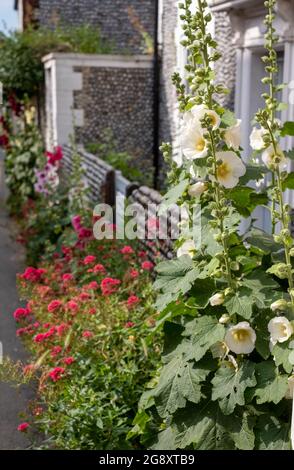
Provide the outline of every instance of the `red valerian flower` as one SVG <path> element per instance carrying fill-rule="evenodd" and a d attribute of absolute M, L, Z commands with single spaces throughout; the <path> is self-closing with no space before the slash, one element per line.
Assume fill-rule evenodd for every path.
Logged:
<path fill-rule="evenodd" d="M 91 315 L 95 315 L 97 312 L 95 308 L 91 308 L 89 311 L 90 316 Z"/>
<path fill-rule="evenodd" d="M 84 301 L 85 301 L 91 298 L 91 295 L 89 293 L 85 292 L 81 292 L 78 297 L 79 300 Z"/>
<path fill-rule="evenodd" d="M 93 231 L 84 227 L 82 227 L 78 232 L 78 236 L 79 240 L 90 239 L 88 238 L 93 238 Z"/>
<path fill-rule="evenodd" d="M 56 331 L 58 336 L 62 336 L 64 332 L 68 329 L 68 325 L 64 323 L 63 323 L 58 326 L 56 326 Z"/>
<path fill-rule="evenodd" d="M 31 313 L 29 309 L 25 308 L 19 308 L 15 310 L 14 315 L 13 313 L 14 318 L 17 322 L 28 317 L 30 314 Z"/>
<path fill-rule="evenodd" d="M 66 273 L 64 274 L 63 274 L 62 278 L 63 282 L 68 282 L 72 280 L 73 280 L 73 275 L 70 273 Z"/>
<path fill-rule="evenodd" d="M 36 369 L 36 365 L 34 364 L 29 364 L 23 367 L 23 372 L 25 375 L 29 375 L 33 373 Z"/>
<path fill-rule="evenodd" d="M 148 261 L 144 261 L 141 265 L 141 267 L 143 270 L 150 271 L 154 268 L 154 264 L 152 262 Z"/>
<path fill-rule="evenodd" d="M 131 246 L 127 246 L 129 245 L 125 246 L 120 250 L 120 254 L 121 253 L 125 255 L 133 254 L 134 252 L 134 251 Z"/>
<path fill-rule="evenodd" d="M 56 367 L 50 371 L 48 375 L 52 380 L 54 382 L 56 382 L 60 380 L 65 372 L 65 368 L 61 367 Z"/>
<path fill-rule="evenodd" d="M 87 330 L 86 330 L 82 333 L 82 337 L 87 339 L 93 337 L 93 333 L 91 331 Z"/>
<path fill-rule="evenodd" d="M 95 281 L 93 281 L 88 284 L 83 286 L 84 289 L 89 290 L 97 290 L 99 286 L 99 284 Z"/>
<path fill-rule="evenodd" d="M 33 282 L 39 282 L 42 276 L 46 271 L 47 270 L 41 269 L 37 269 L 33 267 L 28 267 L 23 274 L 20 275 L 20 278 Z"/>
<path fill-rule="evenodd" d="M 134 322 L 130 321 L 125 323 L 125 328 L 131 328 L 136 324 Z"/>
<path fill-rule="evenodd" d="M 104 295 L 109 295 L 113 293 L 117 292 L 117 286 L 121 284 L 121 281 L 117 279 L 109 278 L 104 278 L 101 283 L 101 288 L 103 296 Z"/>
<path fill-rule="evenodd" d="M 67 302 L 66 307 L 66 308 L 74 313 L 76 313 L 78 311 L 79 307 L 78 303 L 76 301 L 72 300 L 71 300 Z"/>
<path fill-rule="evenodd" d="M 140 300 L 136 295 L 132 295 L 128 298 L 127 302 L 126 302 L 128 307 L 132 307 L 136 305 L 140 302 Z"/>
<path fill-rule="evenodd" d="M 144 251 L 139 251 L 138 254 L 139 257 L 143 258 L 147 256 L 147 253 Z"/>
<path fill-rule="evenodd" d="M 85 257 L 83 261 L 84 266 L 85 265 L 88 265 L 94 263 L 96 261 L 96 257 L 92 255 L 89 255 Z"/>
<path fill-rule="evenodd" d="M 101 264 L 96 264 L 93 269 L 93 273 L 99 274 L 98 273 L 104 274 L 106 271 L 105 267 Z"/>
<path fill-rule="evenodd" d="M 59 300 L 55 300 L 51 301 L 47 308 L 48 310 L 48 312 L 54 313 L 56 311 L 62 306 L 62 302 Z"/>
<path fill-rule="evenodd" d="M 30 423 L 25 422 L 20 424 L 19 424 L 17 428 L 18 431 L 22 432 L 26 432 L 28 429 L 30 425 L 28 424 Z"/>
<path fill-rule="evenodd" d="M 71 365 L 74 361 L 75 363 L 75 359 L 72 357 L 66 357 L 68 358 L 64 358 L 63 362 L 67 365 Z"/>
<path fill-rule="evenodd" d="M 51 351 L 51 357 L 55 357 L 62 352 L 62 347 L 60 346 L 54 346 Z"/>
<path fill-rule="evenodd" d="M 38 285 L 37 287 L 37 291 L 38 293 L 41 297 L 42 298 L 46 297 L 46 296 L 50 294 L 52 290 L 49 286 L 43 285 Z"/>
<path fill-rule="evenodd" d="M 139 277 L 139 273 L 138 270 L 137 270 L 133 268 L 131 270 L 130 268 L 129 274 L 132 279 L 135 279 Z"/>
<path fill-rule="evenodd" d="M 80 232 L 78 231 L 82 228 L 81 221 L 81 216 L 79 215 L 75 215 L 77 216 L 72 217 L 71 222 L 73 227 L 76 232 Z"/>
<path fill-rule="evenodd" d="M 51 152 L 46 152 L 46 154 L 48 161 L 49 164 L 54 165 L 58 162 L 62 160 L 63 157 L 62 148 L 59 146 L 55 148 L 53 153 Z"/>

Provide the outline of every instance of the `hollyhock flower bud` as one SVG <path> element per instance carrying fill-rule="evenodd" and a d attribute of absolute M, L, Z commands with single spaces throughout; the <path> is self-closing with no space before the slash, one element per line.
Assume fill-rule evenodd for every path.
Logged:
<path fill-rule="evenodd" d="M 219 323 L 224 324 L 228 323 L 229 322 L 231 317 L 229 316 L 231 315 L 225 314 L 224 314 L 220 317 L 219 322 Z"/>
<path fill-rule="evenodd" d="M 204 193 L 207 189 L 207 184 L 204 182 L 199 181 L 199 182 L 196 183 L 190 186 L 188 190 L 188 194 L 192 197 L 196 197 L 199 196 Z"/>
<path fill-rule="evenodd" d="M 293 332 L 293 328 L 289 320 L 285 317 L 281 316 L 282 317 L 276 317 L 271 320 L 268 324 L 268 330 L 270 334 L 271 343 L 276 344 L 277 342 L 282 343 L 286 341 L 292 336 Z"/>
<path fill-rule="evenodd" d="M 280 299 L 272 303 L 270 307 L 273 312 L 278 311 L 285 311 L 287 308 L 287 301 L 283 299 Z"/>
<path fill-rule="evenodd" d="M 209 301 L 211 306 L 217 306 L 223 304 L 224 300 L 225 300 L 224 297 L 223 293 L 217 293 L 210 297 Z"/>
<path fill-rule="evenodd" d="M 212 345 L 210 349 L 212 354 L 213 358 L 222 358 L 226 357 L 229 351 L 229 349 L 225 343 L 220 341 Z"/>
<path fill-rule="evenodd" d="M 229 328 L 225 336 L 225 342 L 231 351 L 237 354 L 248 354 L 252 352 L 255 348 L 256 336 L 255 332 L 248 322 L 241 322 L 236 325 Z"/>

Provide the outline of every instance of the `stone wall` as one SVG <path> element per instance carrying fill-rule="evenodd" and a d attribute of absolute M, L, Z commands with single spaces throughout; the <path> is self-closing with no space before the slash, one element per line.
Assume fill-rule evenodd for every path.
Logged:
<path fill-rule="evenodd" d="M 214 12 L 215 24 L 215 37 L 219 46 L 218 48 L 222 55 L 221 60 L 216 63 L 216 69 L 217 81 L 221 83 L 230 90 L 229 95 L 221 96 L 219 100 L 222 105 L 234 111 L 234 102 L 236 75 L 236 47 L 233 43 L 234 31 L 231 24 L 229 16 L 227 12 Z"/>
<path fill-rule="evenodd" d="M 177 8 L 175 0 L 164 0 L 161 21 L 161 45 L 160 49 L 161 61 L 160 92 L 160 119 L 159 138 L 160 142 L 175 142 L 177 131 L 177 123 L 175 117 L 175 111 L 177 103 L 177 99 L 175 89 L 172 83 L 171 77 L 177 67 L 176 29 L 177 25 Z M 161 157 L 160 166 L 160 180 L 161 186 L 164 182 L 166 172 L 164 163 Z"/>
<path fill-rule="evenodd" d="M 133 54 L 150 52 L 150 45 L 154 40 L 155 22 L 156 0 L 150 0 L 73 0 L 39 0 L 39 7 L 36 12 L 40 23 L 43 26 L 55 27 L 59 24 L 64 24 L 76 26 L 88 24 L 99 27 L 103 38 L 112 43 L 114 53 L 124 53 Z"/>
<path fill-rule="evenodd" d="M 82 90 L 74 92 L 74 108 L 84 110 L 84 126 L 76 128 L 76 135 L 79 143 L 96 142 L 102 143 L 110 132 L 118 152 L 128 152 L 133 158 L 134 166 L 145 172 L 151 171 L 153 160 L 153 69 L 140 68 L 88 67 L 83 68 L 77 67 L 74 72 L 81 72 L 83 85 Z"/>
<path fill-rule="evenodd" d="M 147 176 L 151 176 L 153 163 L 154 127 L 154 83 L 153 60 L 148 56 L 143 55 L 135 56 L 100 55 L 53 53 L 43 59 L 46 73 L 46 94 L 47 148 L 67 144 L 71 135 L 75 130 L 75 136 L 78 144 L 100 143 L 109 142 L 109 135 L 118 152 L 127 152 L 132 158 L 132 165 L 142 171 Z"/>

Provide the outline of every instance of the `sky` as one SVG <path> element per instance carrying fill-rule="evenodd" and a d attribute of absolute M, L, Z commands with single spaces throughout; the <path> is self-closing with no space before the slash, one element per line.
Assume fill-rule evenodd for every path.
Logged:
<path fill-rule="evenodd" d="M 3 24 L 3 20 L 6 23 L 8 30 L 15 29 L 18 27 L 18 14 L 14 9 L 14 0 L 0 0 L 0 30 L 5 30 L 5 28 Z"/>

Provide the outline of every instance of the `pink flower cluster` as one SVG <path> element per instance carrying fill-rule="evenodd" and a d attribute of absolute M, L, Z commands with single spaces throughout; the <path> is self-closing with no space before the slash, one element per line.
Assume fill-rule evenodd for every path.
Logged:
<path fill-rule="evenodd" d="M 103 295 L 106 296 L 110 295 L 116 292 L 117 291 L 117 287 L 120 285 L 121 281 L 117 279 L 112 278 L 108 277 L 110 278 L 104 278 L 101 283 L 101 290 Z"/>
<path fill-rule="evenodd" d="M 22 279 L 32 282 L 39 282 L 44 274 L 46 273 L 46 270 L 42 269 L 37 269 L 33 267 L 29 267 L 27 268 L 26 268 L 25 272 L 19 276 Z"/>

